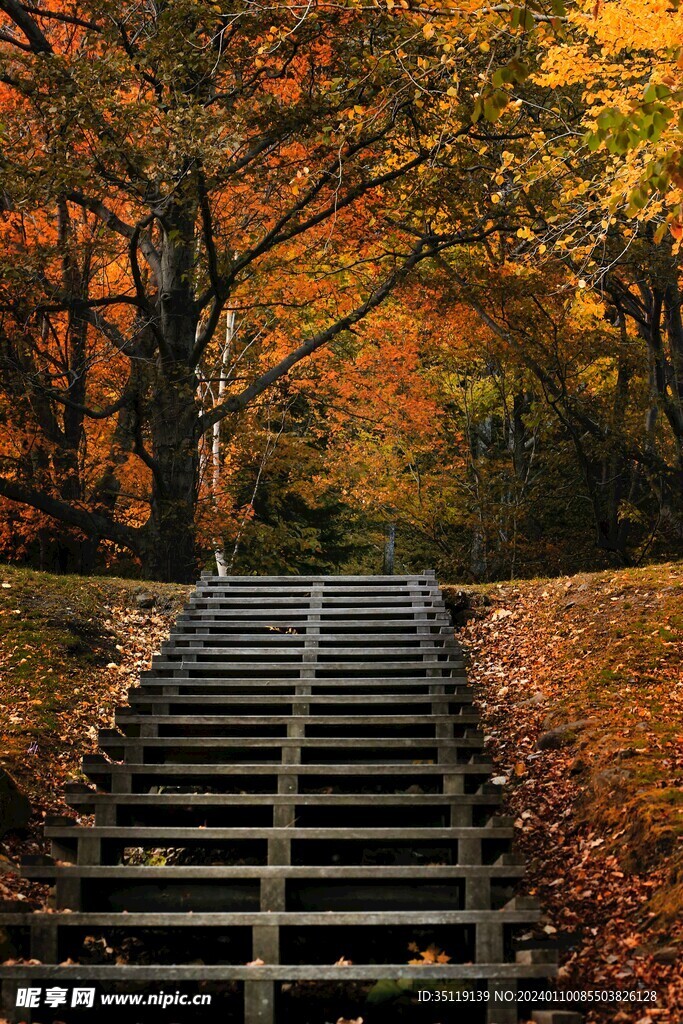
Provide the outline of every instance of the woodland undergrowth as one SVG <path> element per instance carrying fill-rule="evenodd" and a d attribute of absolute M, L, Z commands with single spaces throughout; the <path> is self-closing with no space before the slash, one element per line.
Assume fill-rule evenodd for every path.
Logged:
<path fill-rule="evenodd" d="M 459 634 L 469 655 L 471 680 L 474 684 L 497 780 L 504 787 L 506 810 L 514 816 L 518 843 L 529 863 L 523 891 L 536 893 L 547 914 L 546 931 L 558 939 L 562 952 L 561 985 L 615 989 L 642 987 L 659 991 L 658 1007 L 610 1008 L 588 1015 L 589 1021 L 677 1024 L 683 1019 L 683 673 L 681 667 L 683 564 L 674 564 L 480 587 L 469 594 L 474 614 Z M 447 598 L 457 588 L 444 588 Z"/>

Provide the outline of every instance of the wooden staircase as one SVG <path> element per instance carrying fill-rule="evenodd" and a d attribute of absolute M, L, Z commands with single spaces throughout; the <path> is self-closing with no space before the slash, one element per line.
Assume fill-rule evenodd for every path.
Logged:
<path fill-rule="evenodd" d="M 24 943 L 19 956 L 40 961 L 0 969 L 8 1005 L 18 984 L 99 984 L 105 992 L 113 983 L 171 985 L 226 982 L 243 1002 L 244 1024 L 267 1024 L 294 1019 L 286 1008 L 287 992 L 296 981 L 351 984 L 389 978 L 445 988 L 456 982 L 482 992 L 481 1002 L 448 1006 L 463 1021 L 511 1024 L 519 1019 L 515 1004 L 498 1000 L 524 982 L 541 989 L 555 970 L 551 952 L 514 939 L 540 917 L 535 901 L 513 895 L 523 867 L 511 851 L 512 821 L 495 815 L 499 792 L 486 782 L 490 773 L 461 657 L 433 572 L 412 577 L 203 577 L 166 644 L 116 717 L 117 729 L 100 733 L 101 755 L 85 756 L 82 769 L 97 789 L 76 783 L 68 788 L 68 803 L 81 814 L 95 814 L 94 825 L 58 818 L 45 829 L 52 842 L 52 858 L 28 858 L 23 874 L 55 885 L 56 913 L 4 913 L 0 922 Z M 84 943 L 109 943 L 112 934 L 133 941 L 131 962 L 93 962 L 82 955 Z M 446 963 L 408 964 L 431 945 L 447 953 Z M 553 1022 L 577 1020 L 573 1015 L 552 1013 L 538 1018 Z"/>

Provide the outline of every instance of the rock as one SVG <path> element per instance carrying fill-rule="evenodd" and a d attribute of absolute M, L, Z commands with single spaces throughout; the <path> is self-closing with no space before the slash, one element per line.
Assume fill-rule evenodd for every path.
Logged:
<path fill-rule="evenodd" d="M 11 777 L 4 769 L 0 768 L 0 836 L 11 830 L 24 828 L 27 824 L 32 813 L 32 808 L 28 798 L 24 795 Z"/>
<path fill-rule="evenodd" d="M 471 596 L 466 590 L 454 590 L 447 593 L 444 597 L 445 604 L 449 611 L 454 614 L 471 607 Z"/>
<path fill-rule="evenodd" d="M 155 605 L 155 596 L 145 592 L 136 593 L 134 600 L 138 608 L 143 609 L 152 609 Z"/>
<path fill-rule="evenodd" d="M 595 794 L 601 795 L 606 794 L 614 795 L 631 779 L 633 773 L 625 769 L 611 768 L 597 773 L 593 775 L 590 781 L 591 787 Z"/>
<path fill-rule="evenodd" d="M 454 626 L 459 627 L 465 626 L 468 622 L 481 617 L 474 609 L 464 609 L 452 614 Z"/>
<path fill-rule="evenodd" d="M 541 691 L 537 691 L 530 697 L 517 703 L 517 707 L 530 707 L 544 703 L 546 698 Z"/>
<path fill-rule="evenodd" d="M 541 750 L 557 750 L 570 745 L 575 742 L 578 733 L 593 723 L 592 719 L 578 720 L 561 725 L 542 733 L 537 742 L 537 748 Z"/>
<path fill-rule="evenodd" d="M 652 955 L 653 959 L 658 963 L 669 964 L 673 964 L 677 962 L 682 955 L 682 951 L 680 948 L 672 946 L 658 948 Z"/>
<path fill-rule="evenodd" d="M 443 592 L 444 602 L 453 619 L 454 625 L 457 627 L 466 625 L 472 619 L 484 617 L 484 609 L 491 605 L 491 600 L 487 595 L 462 589 L 453 590 L 448 589 Z"/>

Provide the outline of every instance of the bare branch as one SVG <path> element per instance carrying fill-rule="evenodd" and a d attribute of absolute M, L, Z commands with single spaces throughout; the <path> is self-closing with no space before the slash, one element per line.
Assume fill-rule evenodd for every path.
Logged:
<path fill-rule="evenodd" d="M 21 5 L 26 12 L 37 15 L 40 19 L 55 20 L 63 23 L 85 28 L 89 30 L 100 32 L 102 31 L 102 26 L 92 21 L 80 18 L 76 16 L 27 4 Z"/>
<path fill-rule="evenodd" d="M 434 253 L 429 240 L 421 239 L 415 245 L 407 257 L 371 294 L 368 298 L 351 312 L 303 343 L 263 374 L 239 394 L 231 396 L 201 417 L 199 421 L 200 431 L 204 431 L 230 413 L 242 410 L 255 398 L 288 372 L 293 366 L 325 345 L 340 333 L 348 329 L 361 320 L 373 309 L 380 305 L 400 281 L 404 279 L 418 262 Z"/>
<path fill-rule="evenodd" d="M 141 231 L 149 221 L 144 221 L 139 229 L 121 219 L 117 214 L 106 206 L 101 200 L 87 196 L 77 191 L 72 191 L 67 194 L 66 199 L 95 214 L 101 222 L 111 230 L 132 241 L 137 229 L 140 237 L 139 247 L 159 282 L 161 278 L 161 267 L 159 255 L 148 234 Z"/>
<path fill-rule="evenodd" d="M 92 512 L 41 492 L 15 481 L 0 477 L 0 495 L 10 500 L 33 507 L 62 522 L 80 529 L 89 536 L 108 539 L 129 549 L 136 553 L 140 552 L 139 531 L 110 519 L 100 513 Z"/>
<path fill-rule="evenodd" d="M 33 47 L 29 44 L 18 40 L 8 32 L 0 31 L 0 41 L 6 42 L 16 47 L 25 52 L 33 53 Z"/>
<path fill-rule="evenodd" d="M 0 0 L 0 10 L 4 11 L 12 21 L 19 29 L 29 42 L 31 52 L 38 53 L 53 53 L 52 47 L 38 25 L 23 6 L 15 0 Z"/>

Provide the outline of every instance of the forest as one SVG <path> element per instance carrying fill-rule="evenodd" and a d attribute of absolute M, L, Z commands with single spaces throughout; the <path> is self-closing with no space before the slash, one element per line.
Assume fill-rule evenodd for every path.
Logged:
<path fill-rule="evenodd" d="M 228 573 L 381 572 L 386 536 L 395 534 L 397 572 L 433 567 L 444 578 L 476 582 L 634 566 L 683 554 L 683 319 L 681 311 L 681 241 L 683 237 L 683 15 L 676 0 L 531 0 L 525 2 L 358 0 L 282 4 L 87 0 L 0 0 L 0 558 L 36 569 L 186 582 L 202 569 Z"/>

